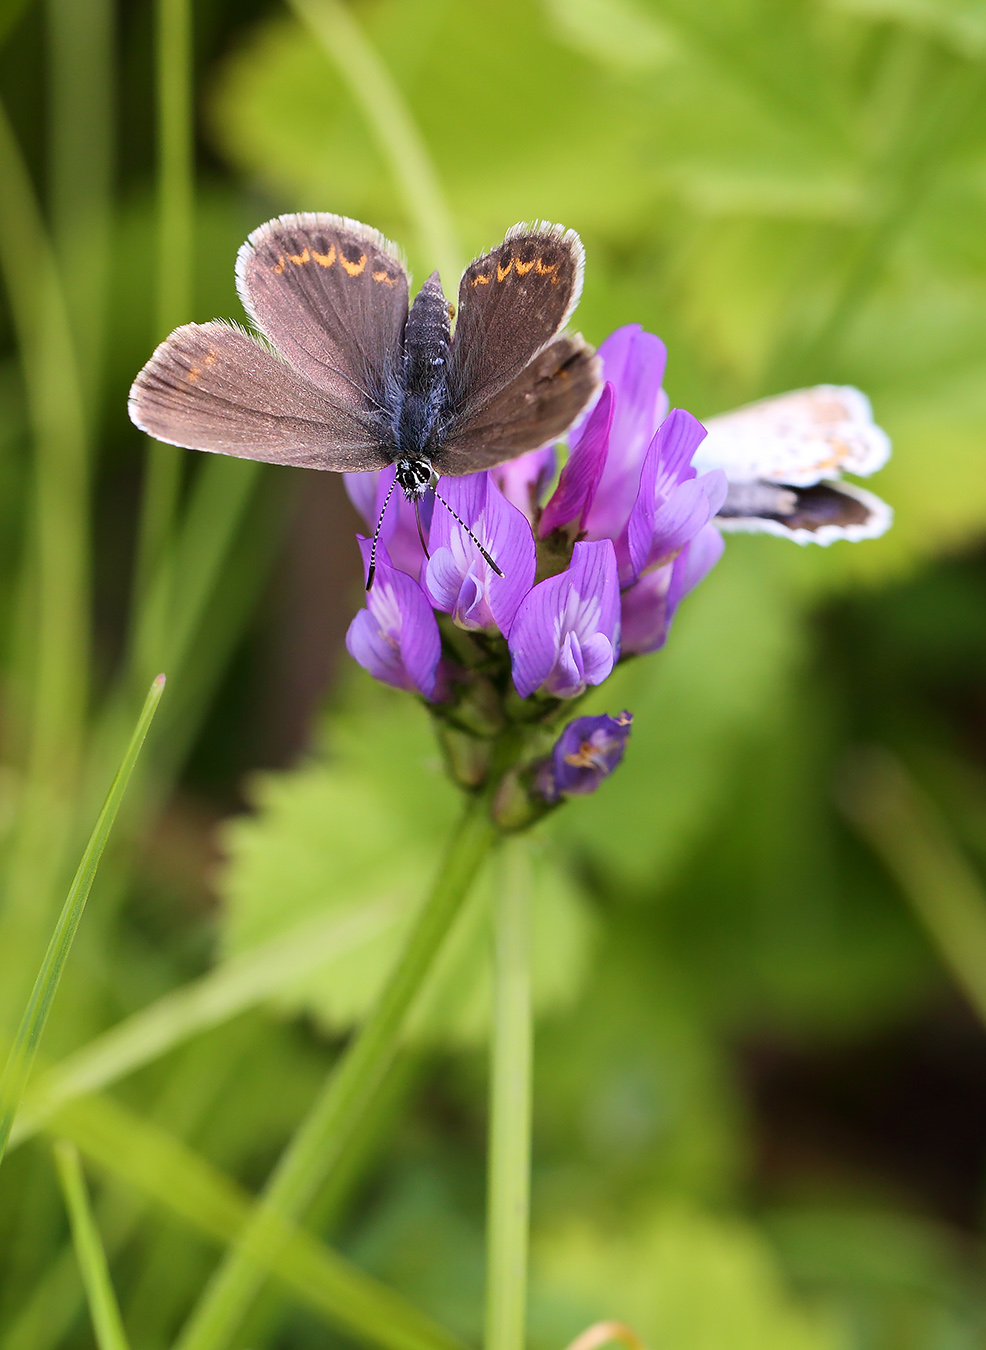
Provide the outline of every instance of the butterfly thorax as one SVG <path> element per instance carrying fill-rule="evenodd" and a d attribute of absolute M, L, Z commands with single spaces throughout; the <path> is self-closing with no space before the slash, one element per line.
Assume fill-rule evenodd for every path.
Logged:
<path fill-rule="evenodd" d="M 449 309 L 436 271 L 424 284 L 411 306 L 404 331 L 403 362 L 398 403 L 394 424 L 396 447 L 395 460 L 399 484 L 408 496 L 420 496 L 431 482 L 432 474 L 429 451 L 436 447 L 442 415 L 446 407 L 450 341 Z"/>

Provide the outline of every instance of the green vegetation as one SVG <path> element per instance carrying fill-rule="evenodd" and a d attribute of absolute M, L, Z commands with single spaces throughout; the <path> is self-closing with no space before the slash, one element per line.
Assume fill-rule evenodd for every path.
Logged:
<path fill-rule="evenodd" d="M 504 0 L 495 5 L 441 0 L 138 0 L 2 0 L 0 11 L 0 1056 L 15 1050 L 0 1116 L 23 1094 L 0 1171 L 0 1350 L 314 1349 L 359 1344 L 404 1350 L 516 1347 L 518 1305 L 484 1302 L 484 1236 L 491 1233 L 493 1287 L 507 1290 L 522 1228 L 524 1123 L 503 1080 L 493 1160 L 504 1203 L 485 1214 L 489 1030 L 522 1059 L 528 997 L 535 1014 L 531 1253 L 526 1337 L 532 1350 L 560 1350 L 596 1319 L 620 1318 L 654 1350 L 969 1350 L 986 1335 L 983 1233 L 986 1164 L 986 150 L 986 9 L 940 0 Z M 802 384 L 845 381 L 865 389 L 896 450 L 874 485 L 898 515 L 881 541 L 802 550 L 775 538 L 731 536 L 724 560 L 681 609 L 665 652 L 624 665 L 583 710 L 635 713 L 627 761 L 598 794 L 554 813 L 515 856 L 486 859 L 486 828 L 461 811 L 420 708 L 351 669 L 340 638 L 361 597 L 354 518 L 338 480 L 150 445 L 125 420 L 128 383 L 168 328 L 187 319 L 242 318 L 232 281 L 235 248 L 262 219 L 293 209 L 330 210 L 368 221 L 405 245 L 418 280 L 439 265 L 446 275 L 520 219 L 557 219 L 580 230 L 589 260 L 578 325 L 591 341 L 638 321 L 668 341 L 671 402 L 705 416 Z M 113 828 L 85 846 L 158 670 L 169 682 Z M 81 857 L 75 900 L 90 898 L 60 982 L 33 986 Z M 455 924 L 406 1020 L 408 933 L 423 969 L 436 913 Z M 530 964 L 530 988 L 494 981 L 493 940 Z"/>

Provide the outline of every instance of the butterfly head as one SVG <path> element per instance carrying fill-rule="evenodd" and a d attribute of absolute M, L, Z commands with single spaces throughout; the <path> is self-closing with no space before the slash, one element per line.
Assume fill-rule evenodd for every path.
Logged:
<path fill-rule="evenodd" d="M 428 489 L 435 482 L 437 477 L 430 461 L 421 455 L 416 457 L 399 458 L 395 463 L 396 482 L 409 500 L 413 501 L 421 498 Z"/>

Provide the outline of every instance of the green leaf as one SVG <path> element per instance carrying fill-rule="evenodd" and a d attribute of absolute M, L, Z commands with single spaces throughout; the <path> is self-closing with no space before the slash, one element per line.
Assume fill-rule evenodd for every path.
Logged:
<path fill-rule="evenodd" d="M 843 1350 L 848 1345 L 840 1326 L 798 1301 L 786 1287 L 770 1248 L 754 1227 L 739 1217 L 722 1217 L 683 1207 L 670 1207 L 614 1231 L 597 1230 L 586 1223 L 574 1223 L 544 1237 L 537 1245 L 536 1265 L 542 1296 L 566 1302 L 570 1328 L 575 1332 L 594 1321 L 613 1318 L 628 1323 L 648 1344 L 667 1350 L 768 1350 Z"/>
<path fill-rule="evenodd" d="M 458 807 L 459 793 L 446 780 L 426 713 L 406 696 L 356 677 L 347 716 L 334 718 L 334 754 L 291 773 L 265 776 L 255 784 L 256 815 L 232 821 L 224 833 L 229 862 L 220 882 L 224 899 L 223 944 L 229 956 L 248 952 L 294 925 L 319 915 L 357 915 L 369 907 L 386 907 L 385 917 L 358 950 L 346 950 L 314 972 L 278 991 L 272 1002 L 284 1011 L 306 1011 L 335 1033 L 360 1021 L 373 1002 L 401 947 L 425 894 Z M 489 1025 L 491 994 L 490 947 L 492 877 L 483 876 L 450 934 L 409 1024 L 414 1036 L 471 1043 L 484 1039 Z M 586 966 L 594 924 L 581 890 L 548 848 L 539 849 L 534 861 L 533 938 L 534 1005 L 542 1013 L 568 1003 L 578 992 Z"/>

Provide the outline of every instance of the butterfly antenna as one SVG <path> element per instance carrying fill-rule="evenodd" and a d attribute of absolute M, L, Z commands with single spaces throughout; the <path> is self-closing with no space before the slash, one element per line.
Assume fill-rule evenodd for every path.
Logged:
<path fill-rule="evenodd" d="M 413 504 L 419 539 L 426 559 L 430 559 L 430 555 L 424 535 L 423 530 L 420 512 L 420 502 L 418 498 L 415 498 Z"/>
<path fill-rule="evenodd" d="M 490 566 L 499 577 L 503 578 L 504 574 L 495 561 L 479 541 L 475 534 L 441 496 L 435 491 L 435 497 L 467 534 Z"/>
<path fill-rule="evenodd" d="M 366 586 L 366 591 L 369 592 L 373 583 L 375 572 L 375 558 L 378 540 L 387 508 L 397 482 L 396 476 L 388 490 L 380 512 L 378 518 L 372 539 Z"/>

